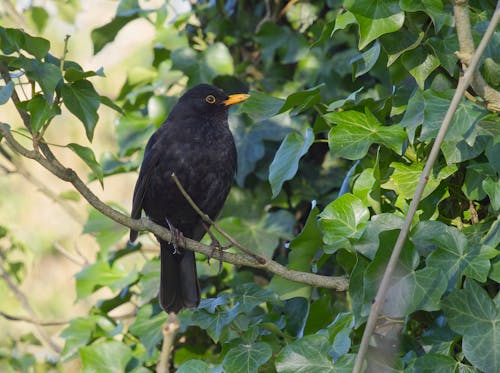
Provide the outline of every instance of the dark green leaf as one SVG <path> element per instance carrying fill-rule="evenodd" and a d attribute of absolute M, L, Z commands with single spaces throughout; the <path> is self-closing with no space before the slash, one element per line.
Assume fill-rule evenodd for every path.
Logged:
<path fill-rule="evenodd" d="M 251 344 L 241 344 L 230 349 L 226 354 L 222 363 L 223 367 L 227 372 L 242 373 L 246 373 L 257 372 L 260 366 L 267 362 L 271 357 L 272 353 L 272 349 L 269 344 L 262 342 Z"/>
<path fill-rule="evenodd" d="M 276 154 L 274 159 L 269 168 L 269 182 L 270 182 L 273 194 L 273 198 L 276 198 L 280 191 L 284 182 L 293 178 L 298 169 L 300 159 L 308 150 L 314 141 L 314 134 L 311 128 L 307 128 L 304 135 L 294 132 L 293 132 L 286 136 Z"/>
<path fill-rule="evenodd" d="M 30 100 L 26 102 L 21 103 L 20 106 L 25 110 L 30 113 L 30 125 L 34 133 L 39 133 L 43 126 L 47 124 L 50 119 L 51 119 L 56 115 L 60 114 L 60 110 L 58 106 L 55 105 L 51 106 L 48 103 L 43 97 L 42 95 L 37 94 Z"/>
<path fill-rule="evenodd" d="M 130 333 L 138 337 L 140 341 L 148 351 L 149 356 L 152 356 L 158 343 L 161 341 L 163 336 L 162 331 L 162 326 L 167 320 L 167 314 L 164 312 L 160 312 L 154 315 L 153 314 L 153 307 L 149 304 L 140 308 L 135 320 L 129 329 Z"/>
<path fill-rule="evenodd" d="M 486 372 L 495 372 L 500 371 L 500 311 L 485 291 L 478 284 L 471 280 L 466 280 L 464 289 L 454 291 L 445 298 L 442 302 L 443 311 L 452 329 L 463 336 L 462 348 L 466 358 L 480 370 Z"/>
<path fill-rule="evenodd" d="M 404 53 L 402 56 L 402 61 L 403 65 L 414 78 L 421 89 L 424 89 L 426 79 L 435 69 L 439 67 L 439 61 L 437 57 L 432 54 L 425 52 L 425 50 L 421 48 L 417 48 Z"/>
<path fill-rule="evenodd" d="M 321 84 L 317 86 L 306 90 L 295 92 L 288 96 L 284 104 L 280 109 L 278 113 L 282 113 L 292 109 L 292 115 L 298 114 L 309 108 L 315 104 L 319 102 L 320 97 L 319 96 L 320 91 L 324 84 Z"/>
<path fill-rule="evenodd" d="M 67 69 L 66 68 L 64 77 L 69 83 L 74 82 L 78 80 L 85 79 L 89 77 L 96 76 L 98 76 L 105 77 L 103 68 L 101 68 L 95 71 L 82 71 L 73 67 L 71 67 Z"/>
<path fill-rule="evenodd" d="M 29 9 L 29 12 L 32 20 L 35 25 L 38 32 L 40 33 L 45 29 L 47 22 L 49 18 L 49 14 L 47 12 L 44 8 L 35 6 L 31 6 Z"/>
<path fill-rule="evenodd" d="M 61 93 L 65 105 L 69 110 L 72 113 L 84 124 L 87 137 L 92 142 L 95 127 L 99 117 L 97 111 L 100 104 L 100 97 L 95 90 L 92 84 L 86 80 L 79 80 L 70 84 L 64 84 Z"/>
<path fill-rule="evenodd" d="M 135 12 L 134 14 L 126 16 L 117 16 L 110 22 L 98 28 L 94 29 L 91 33 L 91 37 L 93 44 L 93 53 L 94 55 L 98 53 L 109 43 L 113 41 L 120 30 L 128 23 L 139 17 Z"/>
<path fill-rule="evenodd" d="M 189 360 L 185 362 L 177 369 L 176 373 L 209 373 L 210 371 L 209 367 L 207 363 L 201 360 Z"/>
<path fill-rule="evenodd" d="M 2 105 L 6 103 L 10 98 L 14 89 L 14 84 L 11 80 L 10 82 L 0 88 L 0 105 Z"/>
<path fill-rule="evenodd" d="M 94 153 L 91 148 L 87 147 L 75 143 L 71 143 L 66 146 L 69 148 L 83 160 L 89 167 L 94 173 L 94 174 L 103 187 L 103 171 L 101 165 L 97 161 L 95 157 Z"/>
<path fill-rule="evenodd" d="M 370 48 L 363 53 L 356 57 L 351 60 L 353 67 L 353 73 L 354 79 L 365 74 L 371 70 L 377 61 L 379 57 L 380 53 L 380 43 L 376 41 L 371 48 Z"/>
<path fill-rule="evenodd" d="M 285 100 L 266 95 L 262 93 L 255 91 L 250 91 L 250 98 L 243 103 L 240 107 L 240 112 L 248 114 L 254 121 L 258 122 L 268 118 L 272 117 L 277 114 L 284 105 Z"/>

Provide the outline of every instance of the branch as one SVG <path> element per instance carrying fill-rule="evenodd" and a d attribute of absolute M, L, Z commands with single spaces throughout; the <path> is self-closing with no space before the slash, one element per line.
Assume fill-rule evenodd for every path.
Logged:
<path fill-rule="evenodd" d="M 27 318 L 23 321 L 31 320 L 39 336 L 42 343 L 57 353 L 61 353 L 61 349 L 50 337 L 47 333 L 42 327 L 42 324 L 38 321 L 38 317 L 31 306 L 26 296 L 19 288 L 12 279 L 9 274 L 4 268 L 3 259 L 0 256 L 0 277 L 3 278 L 7 285 L 14 294 L 21 304 L 26 313 L 29 315 L 29 319 Z M 4 313 L 1 314 L 5 317 Z"/>
<path fill-rule="evenodd" d="M 169 367 L 170 356 L 172 348 L 175 335 L 180 326 L 179 322 L 175 313 L 171 312 L 168 316 L 168 319 L 163 326 L 162 332 L 163 334 L 163 340 L 161 352 L 160 357 L 158 364 L 156 368 L 156 373 L 166 373 L 170 372 Z"/>
<path fill-rule="evenodd" d="M 33 159 L 60 179 L 71 183 L 74 187 L 88 202 L 91 206 L 116 222 L 127 227 L 137 231 L 149 231 L 164 240 L 172 242 L 173 237 L 168 229 L 155 223 L 148 219 L 134 219 L 112 208 L 100 200 L 77 175 L 74 170 L 64 167 L 57 159 L 53 160 L 46 159 L 40 152 L 27 149 L 14 139 L 8 125 L 0 122 L 0 131 L 11 148 L 16 152 L 27 158 Z M 324 276 L 311 273 L 290 270 L 275 261 L 269 260 L 263 264 L 253 257 L 245 254 L 236 254 L 225 252 L 221 252 L 220 260 L 237 265 L 264 269 L 288 280 L 318 287 L 334 289 L 338 291 L 344 291 L 348 289 L 349 283 L 345 277 L 337 276 Z M 186 238 L 185 248 L 209 256 L 218 248 L 206 245 L 192 239 Z"/>
<path fill-rule="evenodd" d="M 0 311 L 0 316 L 1 316 L 8 320 L 13 321 L 27 322 L 28 323 L 40 326 L 54 326 L 65 325 L 69 323 L 69 321 L 52 321 L 46 322 L 35 320 L 31 318 L 19 316 L 14 316 L 2 311 Z"/>
<path fill-rule="evenodd" d="M 468 0 L 454 0 L 454 15 L 457 33 L 460 49 L 456 54 L 462 63 L 465 71 L 465 68 L 471 64 L 471 59 L 475 52 L 475 48 L 471 29 L 471 25 L 469 17 Z M 471 86 L 478 96 L 482 97 L 487 104 L 487 108 L 493 111 L 500 112 L 500 92 L 491 87 L 483 78 L 477 66 L 474 70 L 472 79 Z"/>
<path fill-rule="evenodd" d="M 354 364 L 353 373 L 360 373 L 362 368 L 363 361 L 368 348 L 369 341 L 377 322 L 378 316 L 385 302 L 387 292 L 391 284 L 391 279 L 404 243 L 410 229 L 414 216 L 433 167 L 439 153 L 440 148 L 455 112 L 467 88 L 471 82 L 475 73 L 480 59 L 491 37 L 500 18 L 500 0 L 489 25 L 463 77 L 459 80 L 458 85 L 449 107 L 433 145 L 428 159 L 423 170 L 416 188 L 415 194 L 410 204 L 404 223 L 397 240 L 388 263 L 375 298 L 367 321 L 358 353 Z"/>

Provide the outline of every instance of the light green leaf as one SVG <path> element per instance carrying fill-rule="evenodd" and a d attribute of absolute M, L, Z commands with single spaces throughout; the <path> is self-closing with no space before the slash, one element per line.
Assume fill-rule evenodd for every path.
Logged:
<path fill-rule="evenodd" d="M 211 45 L 209 45 L 205 51 L 205 56 L 204 56 L 206 65 L 210 68 L 214 76 L 221 75 L 233 75 L 234 71 L 233 59 L 227 47 L 222 43 L 218 42 Z"/>
<path fill-rule="evenodd" d="M 334 201 L 327 205 L 320 215 L 321 220 L 320 222 L 324 235 L 323 240 L 326 245 L 333 246 L 334 249 L 341 248 L 346 248 L 350 246 L 349 239 L 356 239 L 360 238 L 364 230 L 370 215 L 369 211 L 359 198 L 349 193 L 343 195 Z"/>
<path fill-rule="evenodd" d="M 495 180 L 490 177 L 488 177 L 482 181 L 482 186 L 484 191 L 488 194 L 492 208 L 497 211 L 500 210 L 500 184 L 499 180 Z"/>
<path fill-rule="evenodd" d="M 90 210 L 89 215 L 84 227 L 82 233 L 87 233 L 95 236 L 102 253 L 106 251 L 120 240 L 129 229 L 118 223 L 91 207 Z M 113 208 L 117 209 L 124 213 L 128 213 L 123 208 L 113 203 Z"/>
<path fill-rule="evenodd" d="M 372 41 L 376 39 L 381 35 L 397 31 L 402 27 L 405 17 L 399 6 L 399 1 L 395 0 L 346 0 L 343 5 L 347 10 L 353 13 L 359 26 L 359 32 L 360 38 L 358 47 L 361 51 Z"/>
<path fill-rule="evenodd" d="M 87 147 L 75 143 L 71 143 L 66 146 L 70 149 L 82 159 L 91 169 L 96 177 L 100 182 L 103 187 L 103 171 L 101 165 L 97 161 L 95 157 L 94 153 L 91 148 Z"/>
<path fill-rule="evenodd" d="M 500 313 L 496 306 L 485 291 L 475 282 L 467 279 L 463 290 L 455 290 L 442 301 L 442 308 L 450 326 L 453 330 L 463 336 L 462 348 L 466 358 L 480 370 L 486 372 L 496 372 L 500 371 Z"/>
<path fill-rule="evenodd" d="M 176 373 L 209 373 L 210 371 L 209 367 L 207 363 L 201 360 L 192 359 L 194 360 L 189 360 L 185 362 L 177 369 Z"/>
<path fill-rule="evenodd" d="M 287 345 L 278 356 L 276 360 L 276 370 L 280 373 L 329 373 L 336 372 L 334 365 L 328 353 L 330 348 L 330 344 L 326 336 L 320 335 L 308 335 L 300 339 Z"/>
<path fill-rule="evenodd" d="M 79 80 L 70 84 L 64 84 L 61 91 L 61 95 L 65 105 L 71 113 L 73 113 L 84 125 L 87 137 L 91 142 L 93 137 L 95 127 L 99 117 L 97 111 L 100 104 L 100 97 L 90 82 L 86 80 Z"/>
<path fill-rule="evenodd" d="M 394 171 L 387 182 L 382 185 L 382 188 L 393 190 L 399 195 L 406 199 L 411 199 L 414 197 L 417 185 L 425 165 L 422 163 L 415 163 L 407 164 L 396 162 L 390 163 L 390 166 Z M 424 198 L 431 194 L 439 185 L 441 181 L 447 178 L 457 171 L 456 165 L 450 165 L 440 169 L 438 173 L 432 172 L 425 188 L 422 198 Z"/>
<path fill-rule="evenodd" d="M 272 355 L 272 347 L 267 343 L 261 342 L 250 344 L 240 344 L 230 349 L 226 354 L 222 363 L 224 370 L 228 372 L 241 373 L 248 373 L 257 372 L 259 367 L 268 361 Z"/>
<path fill-rule="evenodd" d="M 275 155 L 269 169 L 269 181 L 271 185 L 273 196 L 271 197 L 276 198 L 280 191 L 284 182 L 293 178 L 298 169 L 299 161 L 302 156 L 306 154 L 309 148 L 314 141 L 314 134 L 311 128 L 307 128 L 304 135 L 296 132 L 292 132 L 286 136 Z"/>
<path fill-rule="evenodd" d="M 111 373 L 124 372 L 127 364 L 132 357 L 132 352 L 129 347 L 122 343 L 114 340 L 112 340 L 93 344 L 80 349 L 80 356 L 83 367 L 82 373 Z"/>
<path fill-rule="evenodd" d="M 328 122 L 338 124 L 329 131 L 328 139 L 330 150 L 334 156 L 355 160 L 363 158 L 372 144 L 377 143 L 381 144 L 400 154 L 402 150 L 403 143 L 406 138 L 404 130 L 400 127 L 395 125 L 389 126 L 383 126 L 366 107 L 365 113 L 352 110 L 341 112 L 331 112 L 324 115 L 324 119 Z"/>

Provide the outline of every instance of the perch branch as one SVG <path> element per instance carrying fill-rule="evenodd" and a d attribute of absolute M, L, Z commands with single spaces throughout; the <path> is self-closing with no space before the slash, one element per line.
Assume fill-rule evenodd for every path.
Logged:
<path fill-rule="evenodd" d="M 500 18 L 500 0 L 489 25 L 463 76 L 459 81 L 448 110 L 445 116 L 417 185 L 414 197 L 411 202 L 403 225 L 391 255 L 372 306 L 365 328 L 359 350 L 354 364 L 353 373 L 360 373 L 363 365 L 365 355 L 368 349 L 369 341 L 375 327 L 380 312 L 384 304 L 387 292 L 391 284 L 391 279 L 404 243 L 410 228 L 419 203 L 433 167 L 439 153 L 441 145 L 444 139 L 454 114 L 467 88 L 472 80 L 480 59 L 491 37 Z"/>
<path fill-rule="evenodd" d="M 172 241 L 172 236 L 169 230 L 147 219 L 134 219 L 112 208 L 100 200 L 87 186 L 72 169 L 62 166 L 58 160 L 53 161 L 48 159 L 38 151 L 28 149 L 15 140 L 8 125 L 0 122 L 0 132 L 4 137 L 9 146 L 16 152 L 27 158 L 33 159 L 60 179 L 71 183 L 74 187 L 87 201 L 91 206 L 116 222 L 137 231 L 148 231 L 167 241 Z M 350 283 L 344 276 L 324 276 L 311 273 L 290 270 L 275 261 L 269 260 L 263 264 L 253 257 L 245 254 L 237 254 L 222 252 L 220 260 L 242 266 L 247 266 L 264 269 L 288 280 L 318 287 L 334 289 L 338 291 L 346 291 Z M 206 255 L 210 256 L 216 248 L 201 243 L 197 241 L 186 238 L 186 248 Z"/>
<path fill-rule="evenodd" d="M 471 64 L 472 58 L 475 52 L 475 48 L 471 29 L 471 25 L 469 17 L 468 2 L 467 0 L 456 0 L 453 5 L 454 15 L 458 40 L 460 49 L 456 54 L 464 67 L 464 69 Z M 470 85 L 476 94 L 485 100 L 487 108 L 493 111 L 500 112 L 500 92 L 491 87 L 484 79 L 479 71 L 479 65 L 474 70 Z"/>

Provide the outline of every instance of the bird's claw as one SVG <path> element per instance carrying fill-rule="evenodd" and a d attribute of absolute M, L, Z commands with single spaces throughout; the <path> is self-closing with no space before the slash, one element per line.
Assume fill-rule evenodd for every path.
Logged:
<path fill-rule="evenodd" d="M 208 226 L 204 223 L 203 224 L 203 225 L 206 231 L 210 237 L 211 238 L 211 242 L 210 246 L 214 247 L 213 248 L 210 255 L 208 257 L 208 264 L 210 264 L 210 260 L 213 256 L 214 258 L 214 254 L 217 250 L 218 254 L 219 266 L 219 270 L 217 271 L 221 272 L 222 270 L 222 254 L 224 250 L 229 249 L 230 245 L 226 246 L 222 246 L 221 244 L 215 236 L 210 230 Z"/>
<path fill-rule="evenodd" d="M 181 254 L 181 251 L 179 250 L 179 246 L 180 244 L 183 248 L 187 245 L 186 240 L 182 232 L 175 228 L 166 217 L 165 220 L 173 237 L 172 242 L 171 242 L 174 249 L 172 254 Z"/>

